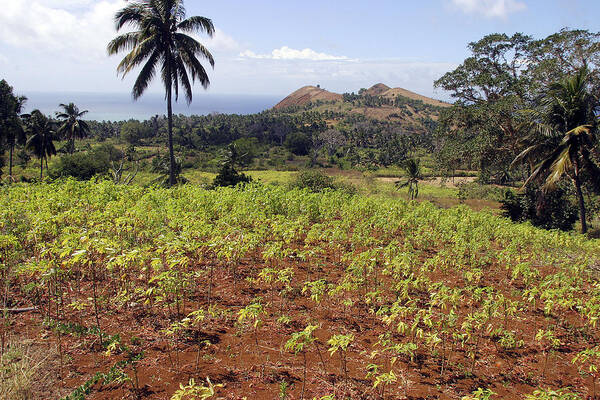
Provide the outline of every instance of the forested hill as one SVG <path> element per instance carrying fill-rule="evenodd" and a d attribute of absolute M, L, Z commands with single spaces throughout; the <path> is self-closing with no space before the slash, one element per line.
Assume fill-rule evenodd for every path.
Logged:
<path fill-rule="evenodd" d="M 328 121 L 334 125 L 338 122 L 354 115 L 359 115 L 376 120 L 393 122 L 400 125 L 407 130 L 418 133 L 428 131 L 431 126 L 431 122 L 437 120 L 442 109 L 451 105 L 401 88 L 391 88 L 385 84 L 379 83 L 368 89 L 362 89 L 357 93 L 351 93 L 337 94 L 315 86 L 306 86 L 289 95 L 274 107 L 272 111 L 292 114 L 310 111 L 317 111 L 323 114 Z"/>

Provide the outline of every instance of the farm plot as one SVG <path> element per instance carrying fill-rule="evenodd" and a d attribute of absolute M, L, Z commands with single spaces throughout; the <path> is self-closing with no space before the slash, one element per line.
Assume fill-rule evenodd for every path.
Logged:
<path fill-rule="evenodd" d="M 190 399 L 194 398 L 257 399 L 462 399 L 499 399 L 594 398 L 596 391 L 600 353 L 600 334 L 596 325 L 600 314 L 600 243 L 578 235 L 544 231 L 460 207 L 444 210 L 429 204 L 370 198 L 329 192 L 319 194 L 262 185 L 208 191 L 190 186 L 165 189 L 69 181 L 46 185 L 16 185 L 0 188 L 0 252 L 3 282 L 2 365 L 11 365 L 11 345 L 19 340 L 36 343 L 36 352 L 52 352 L 56 374 L 39 375 L 57 391 L 36 394 L 40 398 L 95 399 Z M 3 367 L 2 391 L 8 386 L 10 372 Z M 36 307 L 35 311 L 15 314 L 13 308 Z"/>

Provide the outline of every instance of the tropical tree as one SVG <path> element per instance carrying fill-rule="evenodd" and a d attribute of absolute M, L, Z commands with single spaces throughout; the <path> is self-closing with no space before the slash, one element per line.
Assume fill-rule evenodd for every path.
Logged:
<path fill-rule="evenodd" d="M 23 96 L 17 96 L 13 94 L 13 89 L 4 79 L 0 83 L 0 139 L 5 141 L 9 148 L 9 179 L 12 180 L 12 176 L 13 156 L 14 148 L 17 143 L 23 144 L 25 140 L 25 134 L 20 116 L 23 110 L 27 98 Z"/>
<path fill-rule="evenodd" d="M 56 154 L 56 149 L 53 140 L 54 131 L 53 122 L 39 111 L 36 109 L 30 114 L 26 116 L 26 127 L 29 138 L 27 139 L 26 148 L 32 150 L 33 152 L 40 161 L 40 180 L 43 180 L 43 163 L 46 159 L 46 169 L 47 167 L 47 159 Z"/>
<path fill-rule="evenodd" d="M 420 165 L 420 161 L 417 159 L 407 159 L 402 165 L 407 174 L 407 180 L 403 182 L 401 181 L 396 182 L 396 187 L 399 188 L 408 187 L 408 193 L 412 201 L 418 197 L 418 185 L 419 181 L 423 179 L 422 171 Z"/>
<path fill-rule="evenodd" d="M 186 14 L 183 0 L 138 0 L 129 4 L 115 15 L 116 27 L 117 31 L 126 26 L 134 27 L 134 31 L 121 34 L 111 41 L 108 46 L 108 54 L 113 55 L 123 51 L 129 52 L 118 65 L 117 71 L 124 77 L 135 68 L 144 64 L 133 86 L 132 94 L 134 99 L 138 99 L 145 91 L 159 69 L 166 93 L 168 125 L 168 141 L 170 161 L 169 186 L 176 183 L 175 171 L 175 159 L 173 149 L 173 133 L 172 98 L 174 92 L 176 102 L 179 96 L 179 89 L 181 85 L 188 104 L 193 100 L 192 83 L 198 80 L 206 90 L 210 82 L 206 71 L 198 59 L 206 59 L 214 68 L 214 59 L 210 52 L 200 43 L 188 34 L 205 33 L 212 38 L 215 30 L 211 19 L 199 16 L 185 18 Z"/>
<path fill-rule="evenodd" d="M 56 117 L 63 122 L 57 130 L 58 134 L 64 137 L 68 140 L 68 148 L 70 155 L 75 151 L 74 142 L 75 138 L 84 138 L 89 134 L 90 130 L 89 125 L 81 118 L 89 112 L 86 110 L 80 112 L 79 108 L 72 102 L 68 104 L 61 104 L 58 106 L 64 110 L 56 113 Z"/>
<path fill-rule="evenodd" d="M 527 138 L 528 146 L 513 160 L 513 165 L 523 160 L 538 158 L 542 159 L 535 167 L 523 186 L 545 177 L 545 190 L 551 189 L 565 176 L 571 180 L 575 188 L 579 207 L 582 233 L 587 233 L 586 211 L 582 187 L 586 170 L 592 178 L 590 183 L 599 186 L 600 169 L 592 159 L 591 152 L 598 144 L 596 135 L 598 126 L 597 113 L 600 109 L 599 99 L 593 94 L 588 83 L 590 75 L 588 70 L 585 66 L 575 74 L 551 86 L 543 99 L 541 112 L 537 113 L 534 132 Z"/>

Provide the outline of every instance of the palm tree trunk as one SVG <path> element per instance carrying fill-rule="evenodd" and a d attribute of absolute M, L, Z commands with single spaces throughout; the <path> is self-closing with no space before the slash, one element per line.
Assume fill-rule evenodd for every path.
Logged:
<path fill-rule="evenodd" d="M 40 156 L 40 181 L 44 180 L 43 179 L 43 156 Z"/>
<path fill-rule="evenodd" d="M 175 161 L 173 147 L 173 137 L 172 130 L 173 126 L 172 109 L 172 85 L 170 81 L 167 88 L 167 101 L 168 123 L 168 135 L 169 155 L 170 159 L 169 172 L 169 185 L 170 187 L 175 185 Z M 171 78 L 170 64 L 167 67 L 167 75 Z"/>
<path fill-rule="evenodd" d="M 14 144 L 12 144 L 10 145 L 9 154 L 9 183 L 12 183 L 13 179 L 12 175 L 13 161 L 13 156 Z"/>
<path fill-rule="evenodd" d="M 576 166 L 576 169 L 573 180 L 576 188 L 576 192 L 579 204 L 580 215 L 581 229 L 582 234 L 588 233 L 587 232 L 586 213 L 584 199 L 581 187 L 581 183 L 578 172 Z"/>

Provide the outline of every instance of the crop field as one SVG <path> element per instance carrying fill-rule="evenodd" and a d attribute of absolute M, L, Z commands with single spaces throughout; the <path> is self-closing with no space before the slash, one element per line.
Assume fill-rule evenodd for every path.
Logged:
<path fill-rule="evenodd" d="M 243 189 L 205 190 L 189 185 L 168 189 L 86 182 L 65 181 L 57 183 L 4 186 L 0 188 L 0 260 L 2 309 L 0 398 L 79 399 L 543 399 L 587 399 L 599 397 L 600 335 L 597 324 L 600 316 L 600 242 L 575 234 L 545 231 L 461 206 L 443 210 L 429 203 L 349 195 L 338 192 L 313 193 L 276 186 L 250 185 Z"/>

